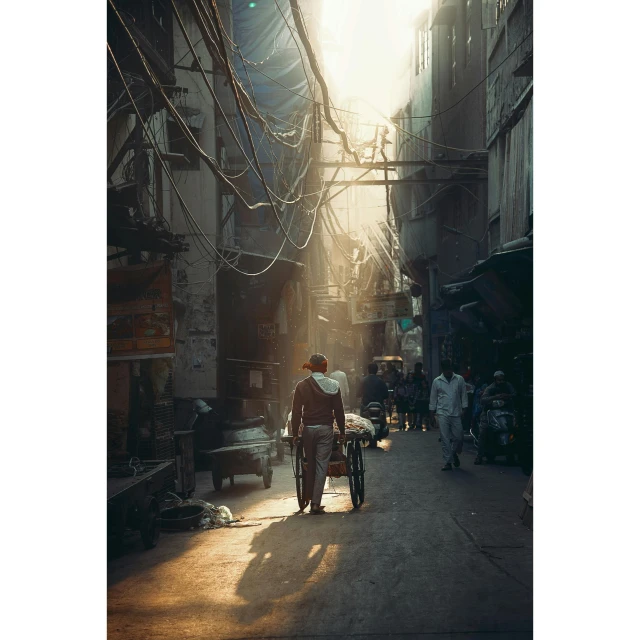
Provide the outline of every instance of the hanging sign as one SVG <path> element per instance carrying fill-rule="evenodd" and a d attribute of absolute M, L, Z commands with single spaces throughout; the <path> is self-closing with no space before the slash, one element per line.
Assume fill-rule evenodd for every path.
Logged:
<path fill-rule="evenodd" d="M 410 299 L 405 293 L 399 292 L 367 298 L 351 300 L 351 318 L 352 324 L 357 324 L 378 323 L 393 320 L 412 319 L 414 315 L 412 303 Z"/>
<path fill-rule="evenodd" d="M 153 357 L 170 356 L 175 354 L 171 268 L 167 263 L 161 261 L 153 263 L 107 270 L 107 354 L 109 360 L 128 359 L 143 359 Z"/>

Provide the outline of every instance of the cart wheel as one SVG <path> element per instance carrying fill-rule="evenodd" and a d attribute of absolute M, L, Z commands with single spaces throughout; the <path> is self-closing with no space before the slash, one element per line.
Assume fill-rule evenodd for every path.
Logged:
<path fill-rule="evenodd" d="M 354 467 L 354 447 L 352 441 L 347 444 L 346 460 L 347 476 L 349 481 L 350 493 L 353 506 L 355 508 L 359 508 L 358 489 L 358 475 Z"/>
<path fill-rule="evenodd" d="M 271 488 L 273 471 L 270 459 L 268 456 L 262 457 L 262 474 L 263 482 L 265 489 Z"/>
<path fill-rule="evenodd" d="M 377 448 L 378 444 L 378 440 L 376 438 L 372 438 L 370 441 L 369 446 L 372 448 Z"/>
<path fill-rule="evenodd" d="M 234 476 L 232 475 L 229 476 L 229 481 L 231 486 L 234 486 L 235 482 L 234 481 Z"/>
<path fill-rule="evenodd" d="M 157 501 L 153 496 L 148 496 L 145 501 L 140 518 L 140 531 L 145 548 L 150 549 L 154 548 L 157 544 L 160 533 L 160 529 L 159 506 Z"/>
<path fill-rule="evenodd" d="M 296 489 L 299 508 L 302 512 L 308 505 L 309 501 L 304 499 L 305 491 L 305 480 L 303 466 L 303 448 L 301 443 L 296 448 L 296 464 L 295 469 Z"/>
<path fill-rule="evenodd" d="M 365 479 L 364 475 L 365 471 L 364 467 L 362 449 L 360 442 L 356 440 L 354 447 L 354 455 L 353 471 L 357 479 L 357 489 L 359 501 L 359 506 L 364 502 L 365 494 Z"/>
<path fill-rule="evenodd" d="M 285 452 L 285 448 L 284 443 L 278 443 L 277 448 L 277 458 L 279 462 L 283 462 L 284 460 Z"/>
<path fill-rule="evenodd" d="M 221 491 L 223 481 L 221 469 L 219 464 L 214 458 L 212 465 L 212 478 L 213 486 L 215 491 Z"/>

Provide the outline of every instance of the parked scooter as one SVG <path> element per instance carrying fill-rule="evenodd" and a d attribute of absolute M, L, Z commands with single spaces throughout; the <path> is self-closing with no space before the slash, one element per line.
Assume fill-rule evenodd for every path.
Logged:
<path fill-rule="evenodd" d="M 505 408 L 505 401 L 501 399 L 496 399 L 491 402 L 490 408 L 486 412 L 487 427 L 484 454 L 489 462 L 493 462 L 497 456 L 505 456 L 509 465 L 513 464 L 518 450 L 517 424 L 514 411 Z M 477 449 L 479 447 L 479 424 L 470 431 Z"/>
<path fill-rule="evenodd" d="M 385 409 L 383 404 L 378 402 L 371 402 L 363 408 L 361 413 L 362 417 L 369 419 L 372 423 L 375 429 L 375 436 L 370 442 L 370 446 L 374 448 L 377 447 L 378 442 L 389 435 L 389 427 L 387 423 Z"/>

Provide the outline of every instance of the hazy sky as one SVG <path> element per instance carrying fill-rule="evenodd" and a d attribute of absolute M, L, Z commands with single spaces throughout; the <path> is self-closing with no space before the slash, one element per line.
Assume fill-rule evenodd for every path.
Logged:
<path fill-rule="evenodd" d="M 325 42 L 323 54 L 327 76 L 336 96 L 334 100 L 341 100 L 354 95 L 368 100 L 389 116 L 392 86 L 389 79 L 397 75 L 401 58 L 409 51 L 413 36 L 412 23 L 415 16 L 430 4 L 424 0 L 325 0 L 322 20 Z"/>

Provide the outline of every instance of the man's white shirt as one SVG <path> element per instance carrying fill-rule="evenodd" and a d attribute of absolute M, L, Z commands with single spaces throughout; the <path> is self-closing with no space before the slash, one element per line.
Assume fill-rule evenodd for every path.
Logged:
<path fill-rule="evenodd" d="M 444 375 L 438 376 L 432 384 L 429 407 L 430 411 L 435 411 L 437 415 L 449 417 L 461 417 L 463 409 L 467 409 L 468 403 L 466 384 L 462 376 L 454 373 L 449 381 Z"/>

